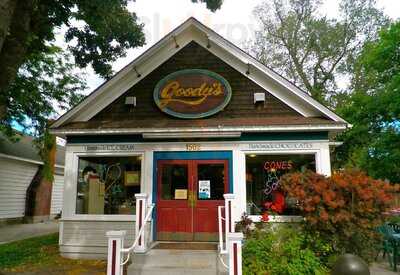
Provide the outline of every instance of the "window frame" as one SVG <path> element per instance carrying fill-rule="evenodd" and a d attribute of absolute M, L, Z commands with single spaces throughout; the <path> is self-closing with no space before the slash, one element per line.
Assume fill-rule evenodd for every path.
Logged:
<path fill-rule="evenodd" d="M 135 152 L 79 152 L 73 153 L 73 158 L 72 171 L 71 175 L 73 180 L 72 185 L 73 194 L 71 194 L 73 198 L 73 211 L 71 216 L 62 219 L 65 220 L 88 221 L 136 221 L 136 215 L 118 214 L 76 214 L 77 190 L 78 179 L 79 161 L 79 157 L 132 157 L 136 156 L 141 158 L 140 185 L 140 193 L 145 189 L 144 184 L 145 166 L 145 152 Z"/>
<path fill-rule="evenodd" d="M 310 149 L 308 150 L 295 150 L 289 151 L 285 150 L 263 151 L 245 151 L 244 154 L 245 174 L 247 169 L 247 163 L 246 161 L 249 156 L 254 154 L 257 155 L 270 155 L 268 156 L 277 155 L 314 155 L 315 165 L 315 172 L 320 173 L 321 166 L 320 161 L 320 149 Z M 304 217 L 299 215 L 271 215 L 269 221 L 270 222 L 278 223 L 283 222 L 281 223 L 290 222 L 300 222 L 304 220 Z M 254 222 L 260 222 L 262 217 L 261 215 L 251 215 L 246 213 L 250 219 Z M 244 193 L 246 206 L 247 204 L 247 185 L 245 181 L 245 188 L 246 192 Z"/>

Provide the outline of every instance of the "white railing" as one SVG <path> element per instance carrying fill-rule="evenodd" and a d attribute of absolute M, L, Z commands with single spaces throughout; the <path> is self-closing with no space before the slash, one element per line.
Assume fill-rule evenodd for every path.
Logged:
<path fill-rule="evenodd" d="M 218 221 L 219 239 L 219 245 L 218 249 L 220 254 L 225 254 L 227 253 L 226 244 L 226 236 L 223 224 L 225 225 L 226 221 L 225 217 L 222 216 L 223 210 L 225 210 L 225 206 L 218 206 Z"/>
<path fill-rule="evenodd" d="M 153 210 L 155 206 L 154 204 L 150 204 L 147 208 L 147 194 L 135 194 L 136 200 L 136 216 L 135 235 L 135 239 L 132 245 L 128 248 L 124 248 L 124 239 L 127 231 L 109 231 L 105 234 L 108 238 L 108 254 L 107 271 L 107 275 L 123 275 L 123 266 L 129 261 L 130 255 L 133 252 L 142 253 L 146 252 L 147 247 L 146 243 L 145 232 L 146 224 L 151 218 Z M 125 254 L 127 254 L 126 258 L 124 261 Z"/>
<path fill-rule="evenodd" d="M 233 213 L 233 208 L 234 194 L 224 194 L 225 204 L 224 206 L 218 206 L 218 219 L 219 241 L 219 258 L 223 266 L 229 270 L 229 275 L 242 275 L 242 247 L 243 233 L 235 232 L 234 226 Z M 223 260 L 222 254 L 227 254 L 228 258 L 228 266 Z M 225 227 L 225 231 L 222 230 Z M 225 226 L 223 226 L 223 222 Z"/>
<path fill-rule="evenodd" d="M 136 248 L 138 244 L 140 239 L 144 233 L 145 227 L 145 225 L 149 220 L 151 216 L 155 205 L 153 204 L 152 203 L 149 207 L 149 210 L 144 220 L 144 222 L 135 238 L 135 239 L 133 243 L 129 248 L 125 248 L 121 249 L 121 253 L 123 254 L 126 253 L 127 255 L 127 256 L 126 260 L 121 263 L 121 265 L 125 265 L 129 260 L 131 252 L 133 252 L 135 248 Z"/>

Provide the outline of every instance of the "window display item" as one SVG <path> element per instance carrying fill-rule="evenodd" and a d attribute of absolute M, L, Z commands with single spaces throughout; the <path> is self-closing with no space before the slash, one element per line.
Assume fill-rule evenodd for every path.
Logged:
<path fill-rule="evenodd" d="M 126 171 L 125 174 L 125 180 L 124 182 L 125 186 L 139 186 L 140 184 L 140 175 L 139 171 Z"/>
<path fill-rule="evenodd" d="M 90 175 L 88 179 L 89 192 L 88 193 L 88 213 L 93 214 L 104 214 L 104 183 L 101 182 L 98 176 L 92 175 Z"/>

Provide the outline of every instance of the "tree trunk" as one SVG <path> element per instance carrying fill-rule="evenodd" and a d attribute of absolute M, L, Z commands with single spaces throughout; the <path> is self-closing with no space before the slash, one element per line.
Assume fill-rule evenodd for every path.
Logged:
<path fill-rule="evenodd" d="M 6 37 L 8 35 L 11 22 L 15 7 L 15 5 L 17 1 L 13 0 L 0 0 L 0 52 L 2 48 Z"/>
<path fill-rule="evenodd" d="M 26 56 L 28 45 L 28 41 L 31 29 L 31 21 L 34 4 L 34 0 L 10 0 L 15 3 L 15 7 L 8 33 L 3 43 L 0 54 L 0 122 L 4 120 L 6 114 L 8 102 L 6 91 L 9 86 L 15 78 L 20 67 L 24 61 Z"/>
<path fill-rule="evenodd" d="M 39 222 L 43 221 L 48 220 L 50 214 L 51 204 L 52 186 L 53 188 L 56 157 L 56 137 L 51 135 L 50 139 L 51 139 L 50 143 L 42 145 L 43 147 L 50 146 L 49 150 L 44 153 L 46 155 L 41 156 L 44 163 L 39 169 L 27 190 L 26 197 L 25 220 L 28 222 Z M 47 141 L 42 141 L 45 143 Z"/>

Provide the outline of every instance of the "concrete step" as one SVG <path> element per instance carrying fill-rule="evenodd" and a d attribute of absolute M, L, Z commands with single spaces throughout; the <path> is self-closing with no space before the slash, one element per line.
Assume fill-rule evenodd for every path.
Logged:
<path fill-rule="evenodd" d="M 144 254 L 134 254 L 131 265 L 128 268 L 128 275 L 144 275 L 167 274 L 175 275 L 182 274 L 190 274 L 213 275 L 222 274 L 220 271 L 220 265 L 218 256 L 216 250 L 190 250 L 186 249 L 184 250 L 170 249 L 153 249 Z"/>

